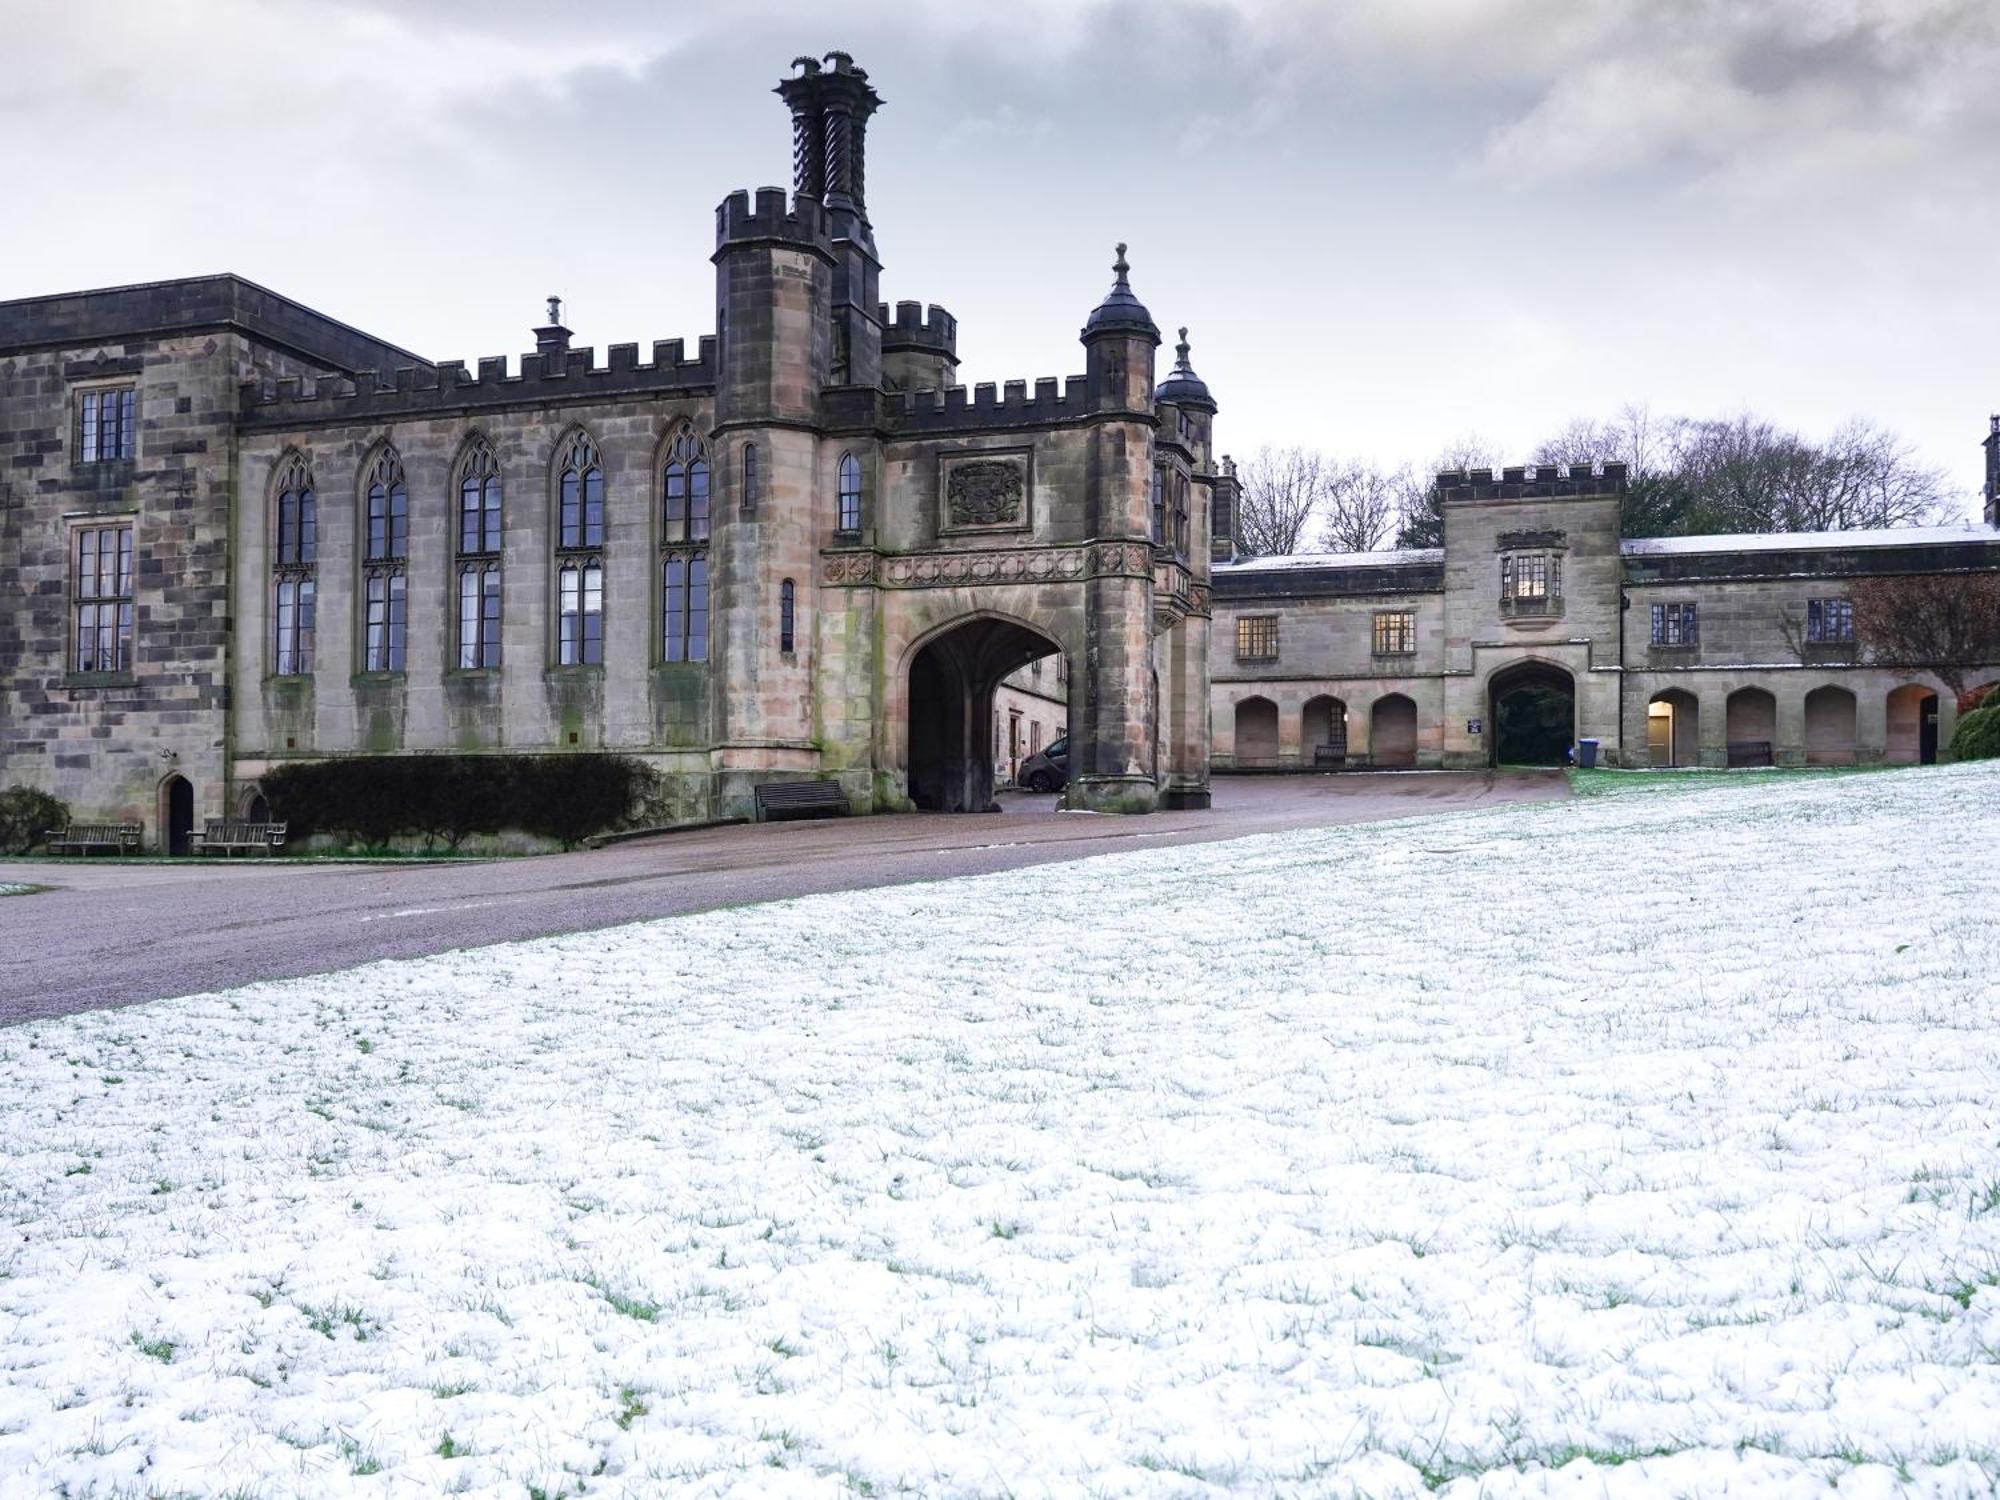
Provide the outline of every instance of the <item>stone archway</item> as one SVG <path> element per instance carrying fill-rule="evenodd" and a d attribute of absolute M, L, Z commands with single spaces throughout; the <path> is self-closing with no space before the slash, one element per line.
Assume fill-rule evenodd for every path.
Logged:
<path fill-rule="evenodd" d="M 1390 693 L 1376 700 L 1370 709 L 1370 764 L 1375 768 L 1402 769 L 1415 767 L 1418 741 L 1418 719 L 1415 701 L 1402 693 Z"/>
<path fill-rule="evenodd" d="M 1277 767 L 1279 759 L 1279 711 L 1273 701 L 1260 695 L 1238 701 L 1235 707 L 1235 737 L 1234 764 L 1239 769 L 1268 769 Z"/>
<path fill-rule="evenodd" d="M 1938 744 L 1938 694 L 1918 682 L 1897 687 L 1887 695 L 1885 759 L 1892 764 L 1931 764 L 1936 761 Z"/>
<path fill-rule="evenodd" d="M 158 789 L 159 831 L 160 853 L 183 856 L 193 853 L 194 801 L 192 784 L 182 775 L 175 773 L 165 778 Z"/>
<path fill-rule="evenodd" d="M 935 634 L 912 654 L 908 670 L 908 781 L 911 800 L 923 811 L 982 812 L 994 808 L 994 695 L 1002 679 L 1035 660 L 1061 651 L 1059 644 L 1029 625 L 998 616 L 974 616 Z"/>
<path fill-rule="evenodd" d="M 1488 681 L 1489 762 L 1494 765 L 1563 765 L 1576 739 L 1574 678 L 1565 668 L 1537 659 L 1525 659 L 1494 672 Z"/>
<path fill-rule="evenodd" d="M 1857 758 L 1856 734 L 1857 704 L 1855 694 L 1843 686 L 1824 685 L 1806 694 L 1803 704 L 1806 760 L 1809 765 L 1853 765 Z"/>
<path fill-rule="evenodd" d="M 1694 694 L 1682 689 L 1668 689 L 1655 694 L 1649 701 L 1647 726 L 1649 762 L 1653 767 L 1693 767 L 1699 763 L 1699 703 Z"/>

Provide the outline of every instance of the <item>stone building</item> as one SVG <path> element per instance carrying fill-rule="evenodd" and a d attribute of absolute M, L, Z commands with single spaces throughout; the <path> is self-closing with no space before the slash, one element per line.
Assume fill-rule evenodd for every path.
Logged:
<path fill-rule="evenodd" d="M 734 192 L 716 210 L 714 335 L 595 351 L 574 346 L 553 298 L 533 353 L 466 364 L 421 358 L 230 275 L 0 302 L 0 781 L 45 787 L 84 817 L 135 820 L 170 847 L 201 819 L 250 807 L 266 769 L 292 759 L 427 752 L 627 752 L 659 771 L 673 818 L 744 814 L 759 782 L 836 778 L 856 810 L 985 808 L 994 785 L 995 685 L 1038 658 L 1063 655 L 1075 807 L 1130 810 L 1207 804 L 1209 513 L 1234 484 L 1212 461 L 1215 404 L 1187 360 L 1155 387 L 1158 329 L 1131 287 L 1121 245 L 1109 294 L 1083 321 L 1083 374 L 959 387 L 956 322 L 942 307 L 878 301 L 881 267 L 864 197 L 867 126 L 881 102 L 864 71 L 840 53 L 801 62 L 779 88 L 793 124 L 793 191 Z"/>
<path fill-rule="evenodd" d="M 1067 730 L 1067 660 L 1059 654 L 1039 659 L 1004 679 L 996 692 L 993 718 L 995 778 L 997 783 L 1019 785 L 1021 763 L 1063 737 Z"/>
<path fill-rule="evenodd" d="M 1464 768 L 1557 757 L 1574 739 L 1594 738 L 1606 765 L 1659 766 L 1932 761 L 1955 727 L 1955 697 L 1932 671 L 1871 663 L 1857 647 L 1849 591 L 1854 579 L 2000 569 L 2000 532 L 1967 527 L 1625 540 L 1618 529 L 1624 466 L 1608 463 L 1601 472 L 1514 469 L 1439 474 L 1445 545 L 1440 549 L 1229 560 L 1229 534 L 1219 535 L 1212 578 L 1220 644 L 1213 670 L 1214 761 L 1218 771 L 1345 766 Z M 1988 518 L 2000 491 L 2000 420 L 1989 438 Z"/>

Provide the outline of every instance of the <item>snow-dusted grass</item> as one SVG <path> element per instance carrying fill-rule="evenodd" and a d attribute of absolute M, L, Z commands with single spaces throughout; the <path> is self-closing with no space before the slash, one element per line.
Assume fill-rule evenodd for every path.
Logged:
<path fill-rule="evenodd" d="M 31 883 L 9 881 L 0 881 L 0 897 L 32 894 L 44 888 Z"/>
<path fill-rule="evenodd" d="M 1120 856 L 981 879 L 824 897 L 402 963 L 0 1031 L 0 1492 L 319 1495 L 1399 1495 L 1988 1494 L 2000 1467 L 2000 765 L 1839 778 L 1717 779 L 1671 796 L 1607 797 Z"/>

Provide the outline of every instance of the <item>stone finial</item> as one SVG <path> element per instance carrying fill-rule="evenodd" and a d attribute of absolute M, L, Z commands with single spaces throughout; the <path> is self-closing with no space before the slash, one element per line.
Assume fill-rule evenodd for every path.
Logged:
<path fill-rule="evenodd" d="M 1120 242 L 1115 246 L 1116 258 L 1113 266 L 1116 286 L 1128 286 L 1129 266 L 1126 257 L 1128 247 L 1126 243 Z"/>
<path fill-rule="evenodd" d="M 1191 370 L 1190 361 L 1191 346 L 1188 340 L 1188 328 L 1182 325 L 1178 330 L 1178 342 L 1176 346 L 1177 361 L 1176 370 Z"/>

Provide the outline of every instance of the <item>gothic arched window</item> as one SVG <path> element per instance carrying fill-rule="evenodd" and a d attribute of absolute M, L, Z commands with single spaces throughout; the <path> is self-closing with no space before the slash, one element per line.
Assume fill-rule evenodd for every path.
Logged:
<path fill-rule="evenodd" d="M 491 451 L 481 442 L 468 451 L 459 471 L 456 576 L 458 608 L 456 664 L 461 669 L 496 667 L 501 664 L 503 494 L 501 476 Z"/>
<path fill-rule="evenodd" d="M 779 605 L 779 633 L 781 653 L 790 654 L 795 651 L 796 612 L 796 593 L 794 580 L 787 578 L 781 582 Z"/>
<path fill-rule="evenodd" d="M 664 517 L 663 539 L 670 542 L 698 542 L 707 540 L 710 533 L 710 469 L 705 451 L 691 428 L 683 428 L 669 450 L 663 473 Z"/>
<path fill-rule="evenodd" d="M 842 455 L 838 467 L 838 506 L 837 529 L 844 533 L 858 532 L 861 527 L 862 481 L 860 464 L 851 452 Z"/>
<path fill-rule="evenodd" d="M 605 538 L 605 492 L 603 467 L 589 435 L 579 431 L 571 436 L 559 453 L 557 471 L 557 620 L 557 655 L 560 666 L 603 664 L 603 550 Z"/>
<path fill-rule="evenodd" d="M 404 670 L 407 630 L 408 491 L 401 460 L 393 448 L 382 448 L 364 481 L 366 524 L 363 569 L 364 628 L 363 671 L 398 673 Z"/>
<path fill-rule="evenodd" d="M 276 540 L 274 570 L 274 672 L 279 675 L 306 675 L 314 670 L 314 653 L 317 533 L 316 496 L 311 471 L 302 456 L 293 453 L 281 462 L 274 487 L 276 499 Z"/>

